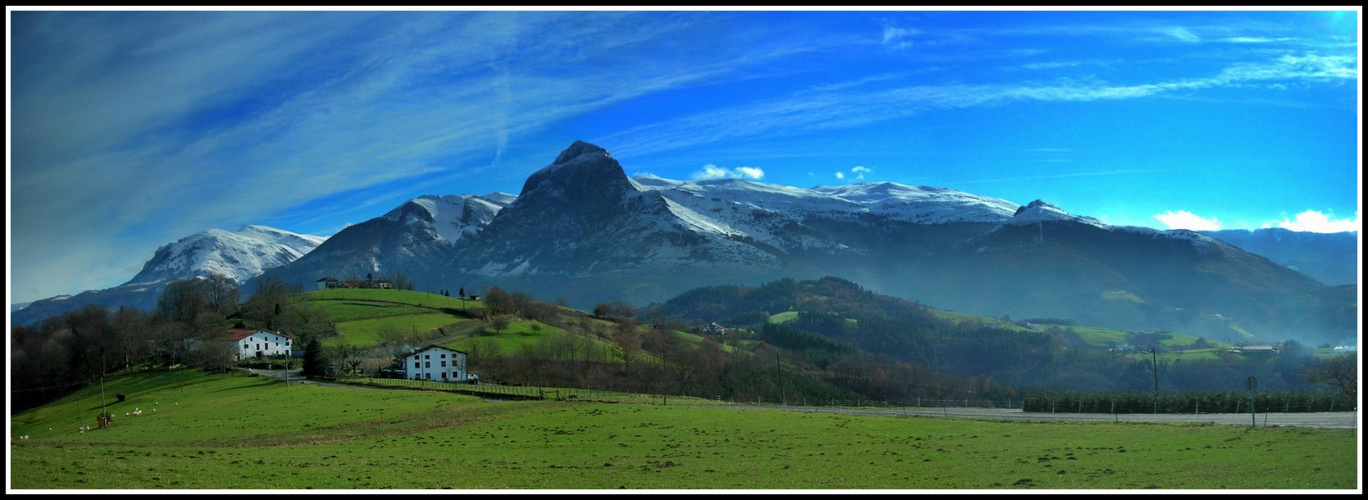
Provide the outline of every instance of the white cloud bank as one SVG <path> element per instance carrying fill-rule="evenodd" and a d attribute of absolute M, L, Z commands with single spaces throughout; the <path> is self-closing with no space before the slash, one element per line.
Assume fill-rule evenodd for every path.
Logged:
<path fill-rule="evenodd" d="M 1263 223 L 1260 228 L 1281 228 L 1301 232 L 1329 233 L 1358 231 L 1359 227 L 1358 213 L 1351 219 L 1335 219 L 1331 216 L 1311 209 L 1297 214 L 1294 219 L 1290 219 L 1284 214 L 1281 220 L 1275 220 Z M 1217 218 L 1207 218 L 1182 210 L 1178 210 L 1152 216 L 1169 227 L 1167 229 L 1184 229 L 1198 231 L 1213 231 L 1222 229 L 1221 224 Z"/>
<path fill-rule="evenodd" d="M 712 164 L 707 164 L 699 171 L 691 175 L 692 180 L 704 180 L 728 178 L 738 178 L 754 180 L 761 180 L 765 175 L 763 169 L 752 167 L 738 167 L 731 169 L 722 168 Z"/>
<path fill-rule="evenodd" d="M 1212 231 L 1220 229 L 1220 222 L 1215 218 L 1207 219 L 1187 211 L 1180 210 L 1178 211 L 1169 211 L 1163 214 L 1154 215 L 1154 218 L 1167 225 L 1169 229 L 1184 229 L 1198 231 Z"/>
<path fill-rule="evenodd" d="M 1359 223 L 1357 211 L 1352 219 L 1344 219 L 1334 220 L 1329 216 L 1318 211 L 1308 210 L 1296 215 L 1295 220 L 1290 220 L 1284 215 L 1283 220 L 1264 223 L 1263 228 L 1275 227 L 1304 232 L 1329 233 L 1355 231 L 1359 231 Z"/>

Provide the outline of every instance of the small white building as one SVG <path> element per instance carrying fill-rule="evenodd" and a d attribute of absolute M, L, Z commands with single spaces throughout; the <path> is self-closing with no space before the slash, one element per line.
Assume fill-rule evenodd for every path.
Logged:
<path fill-rule="evenodd" d="M 464 383 L 469 382 L 467 368 L 467 353 L 436 345 L 430 345 L 414 351 L 404 357 L 405 378 Z"/>
<path fill-rule="evenodd" d="M 230 329 L 225 332 L 225 340 L 232 343 L 235 358 L 239 360 L 254 357 L 260 353 L 270 357 L 285 356 L 290 352 L 293 346 L 292 338 L 283 334 L 261 329 Z"/>

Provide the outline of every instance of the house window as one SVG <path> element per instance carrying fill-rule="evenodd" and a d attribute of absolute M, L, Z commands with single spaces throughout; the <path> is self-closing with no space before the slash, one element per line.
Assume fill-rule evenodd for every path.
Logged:
<path fill-rule="evenodd" d="M 424 359 L 430 359 L 430 355 L 424 355 Z"/>
<path fill-rule="evenodd" d="M 446 361 L 441 361 L 440 364 L 441 367 L 445 367 L 446 365 Z"/>
<path fill-rule="evenodd" d="M 431 378 L 431 373 L 426 373 L 425 376 L 425 378 L 430 380 Z"/>
<path fill-rule="evenodd" d="M 430 362 L 425 362 L 425 367 L 429 367 L 431 366 Z"/>
<path fill-rule="evenodd" d="M 447 374 L 446 372 L 442 372 L 442 378 L 445 379 L 447 378 Z"/>
<path fill-rule="evenodd" d="M 445 355 L 444 353 L 439 356 L 442 358 L 446 358 L 446 353 Z"/>
<path fill-rule="evenodd" d="M 420 363 L 416 361 L 415 364 L 414 368 L 420 368 Z"/>

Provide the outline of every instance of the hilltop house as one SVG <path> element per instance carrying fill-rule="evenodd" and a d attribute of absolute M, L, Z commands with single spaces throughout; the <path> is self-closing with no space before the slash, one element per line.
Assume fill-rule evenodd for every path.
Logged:
<path fill-rule="evenodd" d="M 260 354 L 273 357 L 278 356 L 285 356 L 290 353 L 294 343 L 292 338 L 287 335 L 263 329 L 227 329 L 210 341 L 229 343 L 235 360 L 249 359 Z M 197 345 L 200 341 L 195 341 Z"/>
<path fill-rule="evenodd" d="M 317 289 L 320 290 L 329 289 L 333 289 L 338 288 L 340 282 L 336 278 L 326 277 L 317 280 Z"/>
<path fill-rule="evenodd" d="M 704 334 L 708 334 L 721 335 L 725 333 L 725 328 L 715 322 L 703 327 L 702 331 Z"/>
<path fill-rule="evenodd" d="M 452 382 L 471 382 L 466 370 L 467 353 L 436 345 L 430 345 L 414 351 L 404 356 L 403 364 L 405 378 L 411 379 L 432 380 Z"/>

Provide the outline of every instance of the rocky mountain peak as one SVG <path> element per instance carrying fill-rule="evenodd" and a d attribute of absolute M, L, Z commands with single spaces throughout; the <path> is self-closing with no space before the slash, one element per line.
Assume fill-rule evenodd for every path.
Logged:
<path fill-rule="evenodd" d="M 582 141 L 577 141 L 558 155 L 555 162 L 530 175 L 514 205 L 549 199 L 578 203 L 621 200 L 624 194 L 643 190 L 642 188 L 627 177 L 620 164 L 601 147 Z"/>
<path fill-rule="evenodd" d="M 1038 199 L 1028 204 L 1017 209 L 1013 216 L 1017 216 L 1032 209 L 1040 209 L 1063 213 L 1062 210 L 1042 200 Z"/>
<path fill-rule="evenodd" d="M 596 145 L 580 140 L 576 140 L 573 144 L 557 156 L 553 164 L 563 164 L 583 156 L 601 157 L 611 157 L 606 150 Z"/>

